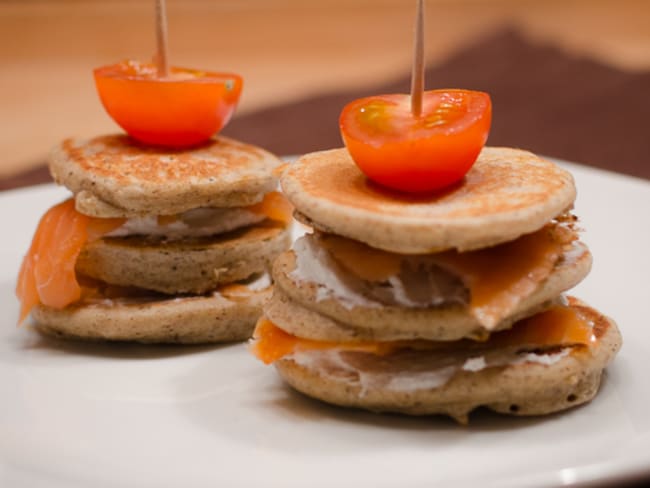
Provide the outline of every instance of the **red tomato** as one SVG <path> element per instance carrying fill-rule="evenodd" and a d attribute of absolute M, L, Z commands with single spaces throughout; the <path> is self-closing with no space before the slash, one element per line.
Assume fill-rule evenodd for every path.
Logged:
<path fill-rule="evenodd" d="M 475 162 L 488 137 L 491 121 L 491 100 L 487 93 L 465 90 L 433 90 L 424 93 L 421 114 L 418 118 L 412 115 L 409 95 L 396 94 L 375 96 L 356 100 L 345 106 L 339 120 L 342 137 L 355 163 L 370 179 L 384 186 L 406 192 L 426 192 L 441 189 L 461 180 Z"/>
<path fill-rule="evenodd" d="M 169 77 L 158 77 L 155 65 L 132 61 L 125 61 L 117 64 L 94 69 L 95 82 L 101 100 L 109 115 L 132 137 L 144 143 L 169 147 L 187 147 L 203 142 L 222 129 L 230 119 L 239 100 L 243 83 L 241 77 L 235 74 L 206 72 L 181 68 L 171 68 Z"/>

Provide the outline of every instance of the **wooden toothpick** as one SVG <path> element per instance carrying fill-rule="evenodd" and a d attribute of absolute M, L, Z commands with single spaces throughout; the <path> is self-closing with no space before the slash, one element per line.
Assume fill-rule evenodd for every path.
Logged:
<path fill-rule="evenodd" d="M 167 30 L 166 4 L 165 0 L 155 0 L 156 22 L 156 29 L 157 49 L 155 59 L 158 77 L 166 77 L 169 75 L 168 56 Z"/>
<path fill-rule="evenodd" d="M 414 52 L 412 69 L 411 88 L 411 111 L 414 117 L 420 117 L 422 110 L 422 100 L 424 88 L 424 9 L 423 0 L 417 0 L 417 7 L 414 40 Z"/>

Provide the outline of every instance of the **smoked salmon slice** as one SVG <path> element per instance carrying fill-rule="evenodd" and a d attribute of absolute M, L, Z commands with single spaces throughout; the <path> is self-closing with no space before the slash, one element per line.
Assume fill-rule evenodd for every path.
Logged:
<path fill-rule="evenodd" d="M 387 354 L 403 344 L 399 342 L 373 342 L 339 343 L 306 339 L 291 335 L 278 327 L 262 315 L 257 324 L 253 336 L 253 340 L 251 344 L 251 350 L 254 355 L 266 364 L 270 364 L 298 350 L 304 351 L 309 350 L 323 350 L 337 348 L 353 351 L 368 352 L 382 355 Z"/>
<path fill-rule="evenodd" d="M 287 224 L 291 222 L 293 211 L 293 206 L 280 192 L 274 191 L 266 194 L 262 201 L 247 208 L 251 212 L 264 215 L 270 219 L 278 221 Z"/>
<path fill-rule="evenodd" d="M 569 306 L 559 305 L 518 322 L 511 329 L 495 333 L 483 345 L 486 349 L 491 348 L 526 346 L 543 347 L 593 346 L 597 341 L 592 324 L 573 308 Z M 251 345 L 251 351 L 255 356 L 266 364 L 270 364 L 297 351 L 337 349 L 348 351 L 361 351 L 382 355 L 386 355 L 402 349 L 426 350 L 434 350 L 440 347 L 443 343 L 433 341 L 417 340 L 408 341 L 339 343 L 300 338 L 288 333 L 263 316 L 257 324 Z M 458 348 L 469 345 L 471 341 L 457 341 Z M 454 345 L 453 341 L 443 345 Z"/>
<path fill-rule="evenodd" d="M 548 278 L 570 244 L 578 238 L 576 231 L 557 224 L 550 224 L 536 232 L 522 236 L 515 240 L 492 247 L 466 252 L 446 251 L 426 256 L 434 263 L 460 279 L 470 291 L 469 311 L 488 330 L 492 329 L 502 320 L 514 311 L 521 301 L 532 294 L 544 280 Z M 405 256 L 373 248 L 352 240 L 323 235 L 319 241 L 339 264 L 359 278 L 372 282 L 388 281 L 399 274 Z"/>
<path fill-rule="evenodd" d="M 69 199 L 48 210 L 39 222 L 30 247 L 22 262 L 17 281 L 16 294 L 21 303 L 19 319 L 19 324 L 25 320 L 34 306 L 41 304 L 60 309 L 80 299 L 82 292 L 75 273 L 75 265 L 78 256 L 86 241 L 96 239 L 122 225 L 124 219 L 101 219 L 88 217 L 76 211 L 73 199 Z"/>
<path fill-rule="evenodd" d="M 577 235 L 571 231 L 566 231 L 557 226 L 549 225 L 534 233 L 523 236 L 513 241 L 490 248 L 465 253 L 449 252 L 440 255 L 440 265 L 461 276 L 470 290 L 471 299 L 470 306 L 471 313 L 489 330 L 495 326 L 514 309 L 522 298 L 530 295 L 542 281 L 548 278 L 567 245 L 577 239 Z"/>

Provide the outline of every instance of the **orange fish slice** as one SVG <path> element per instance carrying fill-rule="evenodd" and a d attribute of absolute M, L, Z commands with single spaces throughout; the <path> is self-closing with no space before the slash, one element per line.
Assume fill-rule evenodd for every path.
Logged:
<path fill-rule="evenodd" d="M 60 309 L 78 300 L 81 295 L 81 290 L 75 274 L 75 266 L 78 255 L 88 239 L 95 240 L 123 223 L 124 219 L 100 219 L 88 217 L 76 211 L 73 199 L 69 199 L 48 210 L 39 223 L 27 254 L 24 259 L 19 272 L 16 290 L 16 294 L 21 303 L 19 323 L 23 322 L 33 307 L 40 303 L 44 305 Z"/>
<path fill-rule="evenodd" d="M 351 351 L 359 351 L 380 354 L 386 354 L 394 350 L 401 343 L 380 342 L 339 343 L 306 339 L 300 338 L 286 332 L 278 327 L 263 315 L 259 320 L 253 335 L 253 340 L 251 344 L 251 351 L 255 356 L 266 364 L 270 364 L 296 351 L 321 350 L 339 348 Z"/>
<path fill-rule="evenodd" d="M 50 228 L 55 217 L 55 213 L 53 208 L 42 217 L 29 249 L 22 262 L 18 277 L 16 289 L 16 294 L 21 303 L 19 319 L 19 323 L 22 323 L 29 313 L 32 308 L 39 303 L 36 281 L 34 276 L 35 258 L 38 249 L 40 248 L 43 234 L 39 229 L 44 228 Z"/>
<path fill-rule="evenodd" d="M 249 207 L 248 210 L 258 214 L 262 214 L 269 218 L 269 219 L 287 223 L 291 222 L 293 211 L 293 207 L 285 197 L 279 192 L 275 191 L 266 194 L 261 202 L 258 203 Z"/>
<path fill-rule="evenodd" d="M 565 246 L 576 237 L 574 233 L 564 236 L 558 236 L 559 232 L 552 232 L 552 226 L 547 226 L 534 233 L 523 236 L 513 241 L 494 247 L 465 253 L 447 252 L 438 256 L 439 264 L 462 277 L 471 291 L 470 309 L 476 318 L 488 329 L 492 328 L 515 308 L 520 300 L 534 291 L 538 285 L 550 275 Z"/>
<path fill-rule="evenodd" d="M 512 329 L 494 333 L 484 345 L 488 348 L 494 348 L 514 346 L 552 346 L 565 347 L 578 345 L 591 346 L 597 341 L 592 325 L 572 307 L 557 306 L 516 323 Z M 349 351 L 362 351 L 382 355 L 386 355 L 401 349 L 434 350 L 443 343 L 421 340 L 381 342 L 339 343 L 299 338 L 282 330 L 263 316 L 259 321 L 253 335 L 251 350 L 255 356 L 266 364 L 270 364 L 297 351 L 337 349 Z M 468 345 L 470 341 L 457 341 L 458 347 L 461 348 Z"/>
<path fill-rule="evenodd" d="M 39 301 L 44 304 L 57 308 L 62 308 L 80 298 L 81 290 L 76 280 L 74 268 L 77 257 L 87 237 L 86 227 L 88 218 L 77 213 L 74 209 L 74 201 L 63 205 L 56 214 L 53 225 L 43 229 L 43 237 L 40 242 L 40 247 L 36 250 L 34 274 Z"/>
<path fill-rule="evenodd" d="M 575 308 L 568 306 L 555 306 L 545 311 L 519 321 L 511 329 L 495 333 L 488 342 L 500 346 L 522 346 L 526 345 L 539 346 L 553 346 L 584 345 L 589 346 L 597 341 L 592 324 L 585 320 Z"/>

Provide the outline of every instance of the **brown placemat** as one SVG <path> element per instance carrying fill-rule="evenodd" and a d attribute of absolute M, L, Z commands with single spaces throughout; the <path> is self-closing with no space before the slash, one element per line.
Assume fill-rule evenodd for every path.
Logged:
<path fill-rule="evenodd" d="M 10 177 L 0 179 L 0 190 L 5 190 L 23 187 L 52 181 L 49 171 L 45 163 L 27 171 L 22 172 Z"/>
<path fill-rule="evenodd" d="M 533 44 L 513 29 L 503 29 L 451 56 L 446 62 L 426 70 L 427 88 L 459 87 L 490 92 L 493 103 L 493 122 L 488 144 L 520 147 L 538 153 L 650 179 L 650 166 L 647 162 L 650 154 L 650 72 L 625 72 L 590 59 L 569 54 L 552 45 Z M 409 93 L 409 77 L 394 82 L 343 93 L 328 94 L 242 116 L 233 121 L 223 133 L 251 141 L 279 154 L 298 154 L 342 145 L 338 129 L 338 116 L 344 104 L 356 98 L 381 93 Z"/>
<path fill-rule="evenodd" d="M 515 30 L 504 28 L 458 52 L 442 63 L 427 70 L 427 87 L 460 87 L 490 92 L 493 102 L 493 124 L 488 144 L 521 147 L 538 153 L 650 179 L 650 165 L 646 162 L 650 153 L 650 72 L 626 72 L 590 59 L 570 54 L 552 45 L 532 43 Z M 407 76 L 395 82 L 348 91 L 320 95 L 236 117 L 223 133 L 264 147 L 278 154 L 298 154 L 342 145 L 338 129 L 338 116 L 345 103 L 356 98 L 381 93 L 409 92 L 409 80 Z M 0 190 L 50 181 L 47 171 L 41 167 L 0 181 Z"/>

